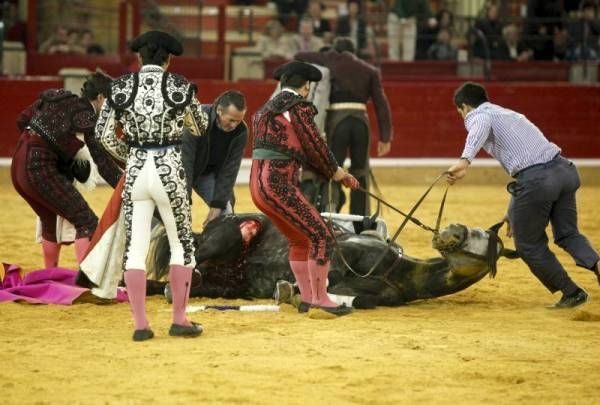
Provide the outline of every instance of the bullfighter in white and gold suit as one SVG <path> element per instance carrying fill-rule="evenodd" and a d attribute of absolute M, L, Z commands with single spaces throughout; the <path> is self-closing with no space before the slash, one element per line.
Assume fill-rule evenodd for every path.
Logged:
<path fill-rule="evenodd" d="M 150 31 L 141 35 L 132 42 L 131 49 L 139 54 L 142 66 L 139 72 L 122 76 L 113 83 L 110 96 L 101 112 L 96 128 L 96 136 L 115 157 L 126 162 L 126 178 L 123 193 L 123 213 L 125 217 L 126 239 L 124 262 L 126 285 L 135 324 L 134 340 L 141 341 L 154 337 L 145 314 L 145 289 L 146 284 L 145 263 L 150 240 L 151 221 L 156 207 L 167 230 L 171 251 L 170 283 L 173 295 L 173 322 L 169 331 L 171 336 L 198 336 L 202 331 L 201 325 L 188 321 L 185 315 L 192 269 L 195 265 L 193 240 L 191 230 L 191 214 L 189 201 L 187 197 L 185 173 L 181 160 L 181 138 L 184 127 L 190 128 L 191 132 L 199 136 L 206 130 L 207 120 L 196 97 L 196 86 L 183 77 L 166 71 L 172 55 L 180 55 L 183 51 L 181 44 L 169 34 L 157 31 Z M 117 127 L 123 128 L 123 136 L 119 137 L 116 132 Z"/>

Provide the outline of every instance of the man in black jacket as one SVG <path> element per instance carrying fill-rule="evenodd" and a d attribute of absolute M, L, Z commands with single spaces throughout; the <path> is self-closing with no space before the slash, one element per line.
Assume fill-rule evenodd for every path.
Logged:
<path fill-rule="evenodd" d="M 191 198 L 192 189 L 209 205 L 210 209 L 203 226 L 219 215 L 232 212 L 234 201 L 233 189 L 240 166 L 248 135 L 248 128 L 243 120 L 247 109 L 245 99 L 242 93 L 234 90 L 228 90 L 220 95 L 212 105 L 203 105 L 202 109 L 208 114 L 209 118 L 206 136 L 196 137 L 184 132 L 182 147 L 182 157 L 188 185 L 188 194 Z"/>

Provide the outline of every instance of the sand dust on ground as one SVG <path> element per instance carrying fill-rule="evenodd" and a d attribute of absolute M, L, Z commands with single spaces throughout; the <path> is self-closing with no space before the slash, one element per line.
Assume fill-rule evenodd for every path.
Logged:
<path fill-rule="evenodd" d="M 572 260 L 556 246 L 551 246 L 574 280 L 589 291 L 592 300 L 579 310 L 550 311 L 543 306 L 560 298 L 549 294 L 520 261 L 499 260 L 497 279 L 485 278 L 471 288 L 451 296 L 418 302 L 398 308 L 380 308 L 333 320 L 312 319 L 292 311 L 271 313 L 205 312 L 193 314 L 193 319 L 202 323 L 206 332 L 198 339 L 169 338 L 170 306 L 160 297 L 148 298 L 148 313 L 157 338 L 142 344 L 131 342 L 132 323 L 128 304 L 99 305 L 47 306 L 6 303 L 0 305 L 0 392 L 2 404 L 47 403 L 306 403 L 455 403 L 600 403 L 600 287 L 592 273 L 575 267 Z M 34 214 L 13 189 L 6 168 L 0 171 L 0 260 L 21 265 L 27 272 L 42 267 L 40 246 L 34 243 Z M 443 223 L 456 222 L 487 228 L 503 216 L 508 198 L 502 184 L 469 185 L 468 179 L 450 190 Z M 600 247 L 600 186 L 583 186 L 578 195 L 580 227 L 595 247 Z M 384 197 L 406 211 L 426 188 L 426 178 L 421 185 L 406 185 L 394 171 L 379 173 Z M 409 225 L 400 238 L 406 254 L 417 257 L 434 256 L 430 235 L 416 227 Z M 438 187 L 418 212 L 419 219 L 433 224 L 443 187 Z M 100 214 L 111 193 L 108 187 L 101 187 L 87 195 L 93 209 Z M 246 186 L 236 187 L 237 212 L 254 211 Z M 194 229 L 198 231 L 207 211 L 199 200 L 193 201 Z M 73 247 L 66 247 L 60 265 L 75 268 Z M 245 304 L 249 301 L 192 299 L 191 305 L 214 303 Z M 401 218 L 386 210 L 385 217 L 391 229 L 400 223 Z"/>

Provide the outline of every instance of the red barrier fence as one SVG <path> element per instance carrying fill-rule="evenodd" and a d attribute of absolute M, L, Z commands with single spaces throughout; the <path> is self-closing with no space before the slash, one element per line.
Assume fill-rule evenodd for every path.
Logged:
<path fill-rule="evenodd" d="M 492 101 L 525 114 L 541 129 L 548 138 L 562 147 L 566 156 L 576 158 L 600 158 L 600 86 L 576 86 L 552 83 L 492 83 L 487 86 Z M 390 157 L 452 157 L 460 154 L 465 137 L 465 128 L 452 103 L 452 96 L 458 82 L 431 82 L 427 83 L 405 82 L 386 82 L 385 89 L 390 101 L 395 137 Z M 18 137 L 15 121 L 17 114 L 34 100 L 43 89 L 62 86 L 61 82 L 54 80 L 0 80 L 0 92 L 4 100 L 0 109 L 0 126 L 2 133 L 0 144 L 0 157 L 11 156 Z M 229 88 L 235 88 L 246 94 L 248 105 L 247 123 L 251 122 L 251 116 L 270 95 L 274 88 L 275 81 L 242 81 L 234 83 L 212 80 L 197 81 L 199 88 L 199 99 L 204 103 L 212 102 L 221 92 Z M 372 105 L 369 110 L 373 131 L 373 146 L 377 137 L 377 127 Z"/>

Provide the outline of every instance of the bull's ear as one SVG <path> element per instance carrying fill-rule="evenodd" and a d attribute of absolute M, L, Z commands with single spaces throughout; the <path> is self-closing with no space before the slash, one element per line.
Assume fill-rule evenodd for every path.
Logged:
<path fill-rule="evenodd" d="M 500 252 L 499 255 L 505 257 L 509 259 L 515 259 L 520 258 L 520 256 L 516 250 L 503 248 Z"/>

